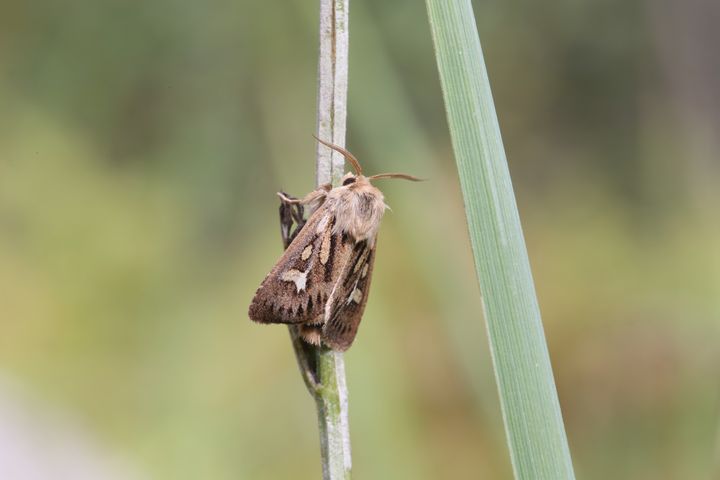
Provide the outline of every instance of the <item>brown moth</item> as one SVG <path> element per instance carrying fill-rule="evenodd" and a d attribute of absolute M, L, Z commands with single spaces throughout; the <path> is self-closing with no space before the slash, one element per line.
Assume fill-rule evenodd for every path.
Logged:
<path fill-rule="evenodd" d="M 289 218 L 291 212 L 299 227 L 288 247 L 257 290 L 249 308 L 249 316 L 254 322 L 296 324 L 303 340 L 314 345 L 325 345 L 336 351 L 346 351 L 353 342 L 367 301 L 374 260 L 376 237 L 386 206 L 382 192 L 371 184 L 371 180 L 383 178 L 401 178 L 414 181 L 421 180 L 406 174 L 390 173 L 365 177 L 358 161 L 350 152 L 338 146 L 316 139 L 322 144 L 342 154 L 351 164 L 356 173 L 347 173 L 342 179 L 341 185 L 333 188 L 329 185 L 322 186 L 301 199 L 291 198 L 282 193 L 278 193 L 284 206 L 296 206 L 296 210 L 285 210 L 285 216 Z M 297 217 L 302 217 L 302 208 L 305 204 L 314 209 L 303 226 Z M 283 223 L 283 234 L 290 239 L 289 226 Z"/>

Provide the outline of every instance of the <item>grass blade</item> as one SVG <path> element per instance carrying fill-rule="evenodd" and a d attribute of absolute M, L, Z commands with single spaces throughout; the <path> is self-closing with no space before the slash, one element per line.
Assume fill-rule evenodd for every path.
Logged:
<path fill-rule="evenodd" d="M 573 479 L 574 475 L 526 249 L 484 61 L 470 0 L 426 0 L 450 131 L 464 199 L 476 270 L 483 296 L 493 362 L 513 469 L 517 479 Z"/>

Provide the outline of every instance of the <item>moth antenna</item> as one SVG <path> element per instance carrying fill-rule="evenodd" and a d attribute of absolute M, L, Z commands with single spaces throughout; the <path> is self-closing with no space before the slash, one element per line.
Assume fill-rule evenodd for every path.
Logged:
<path fill-rule="evenodd" d="M 313 135 L 314 138 L 320 143 L 326 146 L 331 149 L 336 151 L 343 155 L 351 164 L 357 175 L 362 175 L 362 169 L 358 161 L 354 155 L 345 149 L 339 146 L 324 141 L 317 137 L 318 136 Z"/>
<path fill-rule="evenodd" d="M 403 179 L 416 182 L 425 181 L 426 179 L 415 177 L 411 175 L 400 173 L 382 173 L 384 174 L 379 174 L 368 177 L 368 180 L 372 180 L 386 178 L 396 178 Z"/>

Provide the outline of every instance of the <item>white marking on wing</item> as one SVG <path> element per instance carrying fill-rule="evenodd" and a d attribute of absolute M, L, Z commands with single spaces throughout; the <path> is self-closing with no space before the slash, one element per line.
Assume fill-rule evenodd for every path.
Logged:
<path fill-rule="evenodd" d="M 305 289 L 307 280 L 307 272 L 302 272 L 296 269 L 292 269 L 283 273 L 280 278 L 281 280 L 289 282 L 294 282 L 298 293 Z"/>

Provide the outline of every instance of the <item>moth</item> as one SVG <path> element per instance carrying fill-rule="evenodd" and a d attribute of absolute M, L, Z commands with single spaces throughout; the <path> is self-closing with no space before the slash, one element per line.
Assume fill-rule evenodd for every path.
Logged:
<path fill-rule="evenodd" d="M 298 227 L 288 247 L 257 290 L 249 308 L 249 318 L 256 322 L 297 325 L 302 340 L 316 346 L 324 345 L 336 351 L 346 351 L 353 343 L 367 301 L 375 254 L 376 239 L 382 217 L 387 207 L 382 192 L 370 183 L 380 178 L 399 178 L 414 181 L 421 180 L 407 174 L 387 173 L 365 177 L 357 159 L 343 148 L 316 138 L 323 145 L 342 154 L 352 166 L 355 173 L 345 173 L 339 186 L 323 185 L 301 199 L 289 197 L 281 192 L 277 193 L 285 207 L 296 207 L 285 211 L 286 218 L 294 217 Z M 309 206 L 312 212 L 305 222 L 303 218 L 303 206 Z M 283 221 L 283 234 L 290 236 L 288 223 Z"/>

